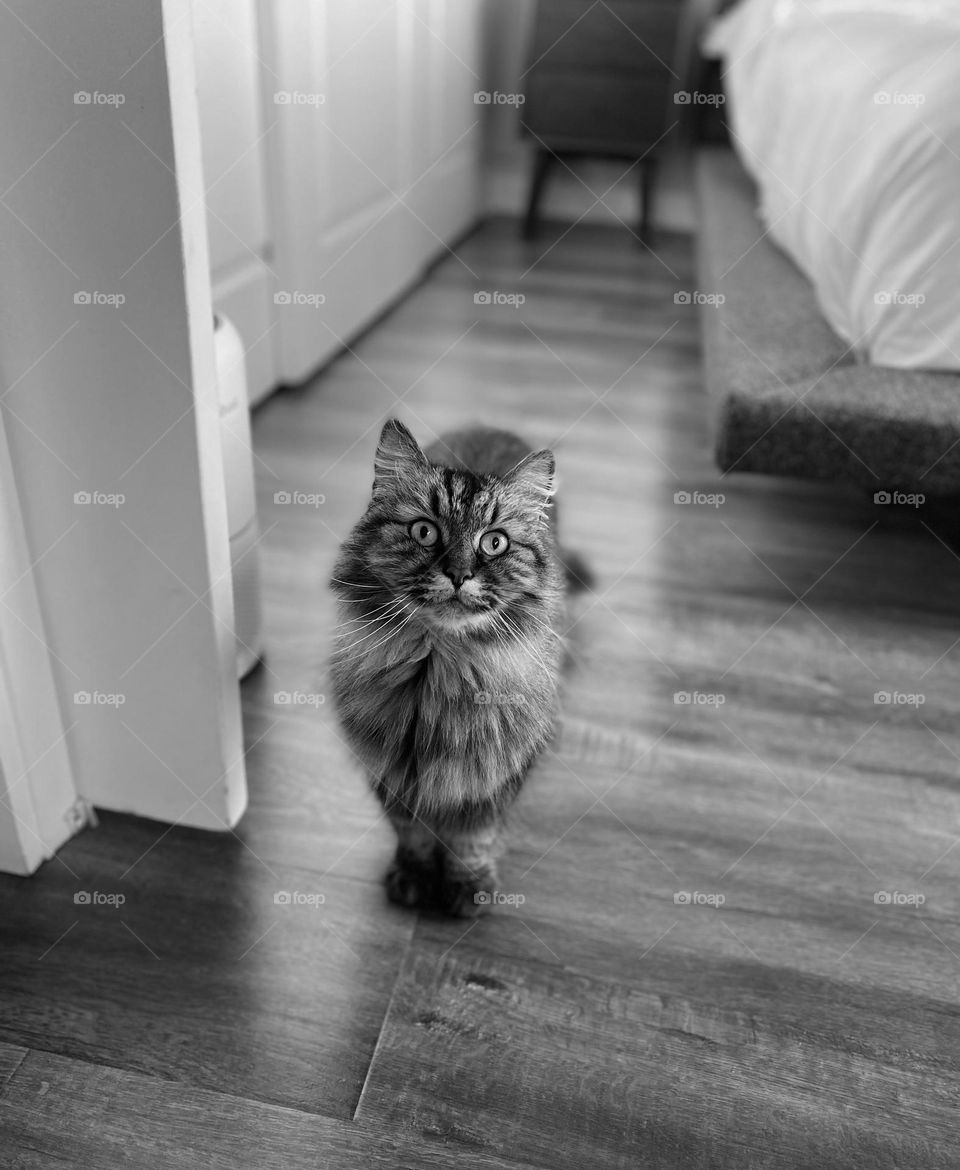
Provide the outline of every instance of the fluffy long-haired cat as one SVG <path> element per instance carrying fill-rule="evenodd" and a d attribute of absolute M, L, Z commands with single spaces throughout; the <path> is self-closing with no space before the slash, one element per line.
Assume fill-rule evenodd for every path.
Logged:
<path fill-rule="evenodd" d="M 343 544 L 331 579 L 340 614 L 331 663 L 334 701 L 344 731 L 398 835 L 398 847 L 386 880 L 389 898 L 404 905 L 438 905 L 453 915 L 474 915 L 490 904 L 497 887 L 497 860 L 503 848 L 503 816 L 521 788 L 528 769 L 549 738 L 556 712 L 562 650 L 559 627 L 567 584 L 575 588 L 586 572 L 559 558 L 553 513 L 554 457 L 548 450 L 533 451 L 512 433 L 480 427 L 445 435 L 424 452 L 404 424 L 392 419 L 384 425 L 376 454 L 372 497 L 365 513 Z"/>

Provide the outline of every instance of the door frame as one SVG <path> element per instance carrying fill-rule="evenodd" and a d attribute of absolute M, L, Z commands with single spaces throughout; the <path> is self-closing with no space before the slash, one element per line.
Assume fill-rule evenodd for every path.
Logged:
<path fill-rule="evenodd" d="M 87 821 L 87 806 L 78 798 L 67 742 L 68 730 L 59 705 L 41 609 L 8 446 L 4 418 L 0 412 L 0 870 L 23 875 L 31 873 Z"/>
<path fill-rule="evenodd" d="M 124 6 L 41 6 L 22 18 L 0 12 L 0 97 L 17 132 L 7 137 L 0 162 L 7 186 L 0 207 L 0 455 L 0 819 L 0 868 L 28 874 L 85 822 L 89 804 L 204 829 L 230 829 L 245 809 L 246 789 L 233 618 L 232 571 L 220 432 L 191 0 L 129 0 Z M 122 93 L 125 101 L 98 104 L 76 92 Z M 91 299 L 90 289 L 108 290 L 113 306 Z M 97 496 L 119 497 L 125 503 L 96 507 Z"/>

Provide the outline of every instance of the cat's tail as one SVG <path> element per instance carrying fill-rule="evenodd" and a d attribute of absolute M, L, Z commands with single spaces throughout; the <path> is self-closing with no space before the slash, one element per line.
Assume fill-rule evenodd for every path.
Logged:
<path fill-rule="evenodd" d="M 595 586 L 595 576 L 585 559 L 577 552 L 562 548 L 558 551 L 564 568 L 567 592 L 572 595 L 593 591 Z"/>

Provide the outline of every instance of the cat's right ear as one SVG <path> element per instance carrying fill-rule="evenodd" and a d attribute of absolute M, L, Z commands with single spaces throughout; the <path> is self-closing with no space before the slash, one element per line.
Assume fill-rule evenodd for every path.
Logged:
<path fill-rule="evenodd" d="M 385 423 L 380 436 L 375 458 L 375 477 L 373 487 L 374 493 L 395 487 L 398 481 L 428 467 L 429 463 L 414 437 L 404 424 L 394 418 Z"/>
<path fill-rule="evenodd" d="M 544 449 L 527 455 L 503 477 L 503 485 L 521 495 L 535 511 L 541 511 L 552 500 L 556 489 L 555 460 L 552 451 Z"/>

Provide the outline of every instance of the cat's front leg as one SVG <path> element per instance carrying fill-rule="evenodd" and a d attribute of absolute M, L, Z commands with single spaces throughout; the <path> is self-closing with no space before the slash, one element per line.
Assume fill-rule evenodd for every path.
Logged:
<path fill-rule="evenodd" d="M 451 828 L 446 826 L 438 830 L 442 843 L 439 900 L 442 907 L 446 912 L 459 917 L 474 917 L 489 911 L 498 885 L 497 861 L 504 848 L 504 832 L 501 818 L 497 817 L 479 827 Z"/>
<path fill-rule="evenodd" d="M 419 819 L 391 813 L 389 818 L 397 834 L 398 842 L 395 856 L 386 876 L 386 891 L 391 901 L 406 907 L 413 907 L 435 904 L 438 896 L 442 848 L 437 834 Z"/>

